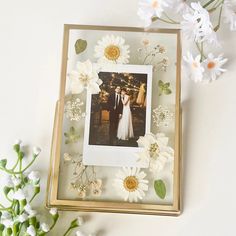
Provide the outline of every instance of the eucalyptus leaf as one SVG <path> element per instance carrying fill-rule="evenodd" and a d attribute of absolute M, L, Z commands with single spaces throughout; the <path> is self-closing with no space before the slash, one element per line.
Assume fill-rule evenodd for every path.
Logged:
<path fill-rule="evenodd" d="M 82 39 L 78 39 L 75 44 L 75 50 L 77 55 L 83 52 L 87 47 L 87 41 Z"/>
<path fill-rule="evenodd" d="M 163 180 L 159 179 L 160 180 L 155 180 L 154 183 L 154 188 L 157 195 L 162 199 L 164 199 L 166 195 L 166 188 L 165 184 Z"/>

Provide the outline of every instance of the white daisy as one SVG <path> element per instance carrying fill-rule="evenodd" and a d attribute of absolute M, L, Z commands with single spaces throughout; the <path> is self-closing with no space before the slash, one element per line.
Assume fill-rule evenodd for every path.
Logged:
<path fill-rule="evenodd" d="M 92 94 L 96 94 L 100 92 L 100 87 L 98 87 L 102 84 L 102 80 L 100 80 L 98 74 L 97 70 L 93 65 L 90 60 L 86 60 L 85 62 L 78 62 L 76 66 L 76 69 L 72 71 L 69 75 L 69 76 L 71 80 L 71 90 L 72 94 L 77 94 L 81 93 L 86 89 Z"/>
<path fill-rule="evenodd" d="M 145 136 L 141 136 L 137 141 L 139 146 L 144 148 L 144 151 L 139 153 L 139 161 L 148 164 L 151 172 L 156 173 L 162 170 L 167 162 L 172 161 L 174 157 L 174 150 L 170 147 L 168 145 L 168 137 L 167 137 L 162 133 L 157 133 L 156 135 L 152 134 L 146 134 Z"/>
<path fill-rule="evenodd" d="M 123 171 L 119 171 L 116 176 L 116 178 L 113 183 L 113 185 L 116 189 L 119 195 L 126 201 L 133 202 L 133 201 L 137 203 L 138 199 L 142 199 L 145 195 L 145 191 L 149 190 L 148 189 L 148 180 L 145 179 L 146 175 L 143 171 L 141 171 L 137 168 L 130 168 L 126 167 L 128 168 L 123 168 Z"/>
<path fill-rule="evenodd" d="M 223 69 L 222 66 L 226 63 L 228 59 L 224 58 L 223 59 L 223 55 L 219 55 L 218 57 L 214 57 L 214 56 L 211 52 L 203 63 L 205 70 L 205 74 L 207 82 L 208 81 L 213 81 L 217 79 L 222 73 L 226 71 L 226 69 Z"/>
<path fill-rule="evenodd" d="M 194 58 L 193 59 L 193 55 L 189 52 L 186 54 L 188 55 L 183 57 L 184 61 L 184 64 L 186 69 L 187 75 L 188 77 L 196 82 L 202 81 L 203 77 L 204 68 L 203 67 L 200 61 L 201 60 L 201 56 L 199 55 Z"/>
<path fill-rule="evenodd" d="M 203 8 L 199 2 L 198 3 L 192 2 L 190 11 L 183 15 L 184 20 L 181 22 L 181 26 L 183 34 L 189 39 L 198 42 L 202 42 L 206 40 L 207 40 L 208 36 L 212 34 L 213 28 L 212 24 L 210 20 L 209 14 L 207 10 Z"/>
<path fill-rule="evenodd" d="M 140 0 L 139 3 L 138 15 L 143 21 L 144 19 L 145 25 L 146 27 L 150 25 L 152 22 L 152 17 L 156 17 L 160 18 L 165 7 L 169 6 L 168 5 L 166 0 Z"/>
<path fill-rule="evenodd" d="M 104 64 L 108 63 L 127 64 L 129 61 L 129 53 L 130 53 L 129 49 L 129 45 L 125 45 L 125 41 L 123 37 L 111 35 L 107 35 L 102 38 L 102 39 L 98 41 L 96 46 L 95 47 L 95 54 L 94 56 L 98 59 L 98 63 Z"/>
<path fill-rule="evenodd" d="M 234 0 L 225 0 L 223 4 L 223 8 L 222 15 L 226 24 L 227 22 L 230 26 L 230 30 L 232 31 L 236 31 L 236 1 Z"/>

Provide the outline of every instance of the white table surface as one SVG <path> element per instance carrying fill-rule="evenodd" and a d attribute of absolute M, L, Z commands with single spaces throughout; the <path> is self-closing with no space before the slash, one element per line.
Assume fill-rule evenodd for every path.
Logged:
<path fill-rule="evenodd" d="M 235 43 L 236 33 L 230 33 L 228 29 L 222 29 L 220 35 L 223 42 L 223 50 L 230 60 L 227 65 L 228 71 L 222 78 L 214 83 L 207 85 L 195 84 L 183 77 L 182 96 L 182 102 L 184 121 L 183 130 L 184 184 L 184 210 L 182 216 L 175 218 L 169 217 L 134 215 L 91 213 L 62 213 L 59 226 L 50 235 L 60 235 L 72 218 L 78 215 L 85 215 L 86 222 L 81 229 L 86 233 L 97 232 L 101 236 L 126 236 L 130 235 L 141 236 L 145 235 L 186 236 L 209 236 L 236 235 L 235 221 L 236 201 L 236 189 L 235 185 L 236 175 L 236 124 L 235 120 L 236 112 L 236 48 Z M 133 26 L 141 26 L 142 22 L 138 18 L 136 14 L 138 0 L 102 0 L 98 1 L 64 0 L 44 0 L 38 1 L 26 0 L 16 1 L 10 0 L 6 1 L 0 0 L 0 7 L 0 133 L 0 157 L 7 156 L 15 157 L 11 149 L 11 145 L 17 137 L 21 139 L 28 145 L 39 145 L 43 150 L 35 167 L 42 172 L 42 192 L 35 202 L 35 208 L 42 204 L 44 198 L 46 179 L 48 168 L 55 102 L 58 99 L 62 44 L 63 23 Z"/>

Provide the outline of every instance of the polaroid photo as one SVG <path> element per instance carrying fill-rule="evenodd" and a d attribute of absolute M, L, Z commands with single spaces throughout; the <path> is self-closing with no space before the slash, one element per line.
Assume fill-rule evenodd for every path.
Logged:
<path fill-rule="evenodd" d="M 129 167 L 148 167 L 138 162 L 137 152 L 143 151 L 141 147 L 138 147 L 137 140 L 146 133 L 150 133 L 151 117 L 152 65 L 104 65 L 99 72 L 99 77 L 103 82 L 101 86 L 101 90 L 99 94 L 93 94 L 87 93 L 86 108 L 83 154 L 83 165 L 106 166 Z"/>

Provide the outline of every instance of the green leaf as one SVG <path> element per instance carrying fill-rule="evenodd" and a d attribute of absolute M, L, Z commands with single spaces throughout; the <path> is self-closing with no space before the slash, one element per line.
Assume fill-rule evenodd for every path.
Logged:
<path fill-rule="evenodd" d="M 78 39 L 75 44 L 75 50 L 77 55 L 83 52 L 87 47 L 87 41 L 82 39 Z"/>
<path fill-rule="evenodd" d="M 164 199 L 166 195 L 166 188 L 165 184 L 163 180 L 159 179 L 160 180 L 156 180 L 154 183 L 154 188 L 157 195 L 162 199 Z"/>
<path fill-rule="evenodd" d="M 170 85 L 169 81 L 168 83 L 165 83 L 163 87 L 166 88 L 168 88 Z"/>
<path fill-rule="evenodd" d="M 161 85 L 164 85 L 163 81 L 161 80 L 158 81 L 158 86 L 161 87 L 163 86 Z"/>
<path fill-rule="evenodd" d="M 171 89 L 168 88 L 163 91 L 164 93 L 164 94 L 168 95 L 172 93 Z"/>

